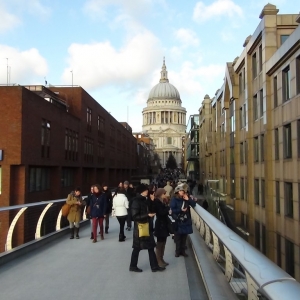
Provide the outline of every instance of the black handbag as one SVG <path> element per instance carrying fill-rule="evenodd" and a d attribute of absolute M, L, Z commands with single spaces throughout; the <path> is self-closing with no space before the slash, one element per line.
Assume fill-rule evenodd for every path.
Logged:
<path fill-rule="evenodd" d="M 174 230 L 175 222 L 172 218 L 168 216 L 167 219 L 167 227 L 168 231 L 170 234 L 174 234 Z"/>

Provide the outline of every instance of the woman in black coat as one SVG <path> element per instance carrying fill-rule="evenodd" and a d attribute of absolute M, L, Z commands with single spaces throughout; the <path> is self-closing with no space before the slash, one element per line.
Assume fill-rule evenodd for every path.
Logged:
<path fill-rule="evenodd" d="M 113 199 L 111 191 L 108 189 L 108 185 L 105 183 L 102 184 L 103 192 L 105 194 L 106 198 L 107 205 L 106 206 L 106 216 L 104 220 L 105 220 L 105 233 L 108 234 L 109 224 L 109 217 L 112 212 L 112 205 Z"/>
<path fill-rule="evenodd" d="M 155 194 L 154 207 L 156 214 L 155 229 L 154 234 L 157 238 L 156 252 L 156 256 L 158 263 L 159 267 L 165 267 L 169 264 L 163 260 L 163 258 L 164 254 L 167 237 L 169 236 L 169 231 L 168 226 L 169 218 L 168 218 L 170 207 L 165 204 L 166 190 L 162 188 L 157 189 L 157 190 Z"/>
<path fill-rule="evenodd" d="M 139 237 L 138 223 L 149 223 L 150 218 L 152 218 L 156 213 L 150 213 L 148 209 L 147 201 L 148 189 L 147 185 L 141 184 L 136 190 L 139 195 L 133 199 L 131 208 L 132 218 L 134 222 L 133 239 L 133 248 L 129 270 L 135 272 L 142 272 L 142 270 L 137 267 L 138 259 L 140 250 L 147 249 L 149 254 L 149 259 L 152 272 L 162 271 L 166 268 L 159 267 L 154 250 L 155 246 L 156 246 L 152 230 L 149 230 L 149 236 L 145 237 Z"/>

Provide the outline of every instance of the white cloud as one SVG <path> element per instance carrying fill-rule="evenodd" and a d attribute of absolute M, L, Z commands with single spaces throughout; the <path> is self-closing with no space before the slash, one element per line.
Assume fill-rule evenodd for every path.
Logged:
<path fill-rule="evenodd" d="M 194 21 L 199 22 L 204 22 L 214 17 L 224 15 L 228 17 L 242 17 L 243 15 L 243 11 L 241 7 L 236 4 L 231 0 L 218 0 L 209 5 L 206 6 L 203 2 L 198 2 L 195 7 L 194 9 L 193 16 Z"/>
<path fill-rule="evenodd" d="M 18 17 L 8 12 L 2 3 L 0 1 L 0 33 L 6 32 L 13 28 L 17 26 L 21 23 Z"/>
<path fill-rule="evenodd" d="M 44 78 L 47 74 L 48 68 L 46 60 L 42 57 L 37 49 L 33 48 L 23 51 L 4 45 L 0 45 L 0 52 L 4 58 L 0 62 L 0 83 L 5 84 L 7 83 L 7 62 L 8 62 L 9 70 L 10 84 L 41 84 L 44 82 Z M 6 59 L 8 57 L 8 61 Z"/>
<path fill-rule="evenodd" d="M 113 45 L 108 41 L 91 44 L 73 44 L 68 48 L 69 55 L 68 62 L 69 66 L 65 70 L 62 75 L 64 83 L 70 83 L 70 71 L 73 70 L 74 78 L 74 84 L 79 84 L 87 88 L 94 89 L 106 86 L 115 86 L 124 90 L 124 88 L 129 90 L 140 86 L 146 82 L 153 70 L 157 65 L 157 57 L 163 57 L 160 42 L 151 32 L 145 30 L 127 39 L 122 47 L 118 49 L 113 47 Z"/>
<path fill-rule="evenodd" d="M 189 29 L 181 28 L 175 32 L 175 36 L 176 38 L 183 47 L 195 46 L 199 46 L 199 40 L 195 32 Z"/>

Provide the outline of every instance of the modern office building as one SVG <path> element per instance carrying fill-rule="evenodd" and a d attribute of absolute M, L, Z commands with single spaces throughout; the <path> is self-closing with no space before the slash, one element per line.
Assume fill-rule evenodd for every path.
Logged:
<path fill-rule="evenodd" d="M 298 280 L 300 280 L 300 176 L 299 172 L 300 144 L 300 36 L 299 15 L 280 15 L 276 6 L 268 4 L 263 9 L 260 15 L 261 20 L 254 33 L 245 40 L 243 53 L 231 62 L 226 64 L 224 83 L 212 98 L 206 96 L 200 109 L 200 159 L 201 181 L 206 184 L 209 179 L 218 181 L 218 191 L 226 194 L 226 202 L 234 209 L 235 223 L 249 233 L 248 241 Z"/>

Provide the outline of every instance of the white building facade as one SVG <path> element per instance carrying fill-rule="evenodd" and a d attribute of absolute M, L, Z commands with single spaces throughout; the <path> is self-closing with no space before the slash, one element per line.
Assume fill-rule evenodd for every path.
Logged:
<path fill-rule="evenodd" d="M 143 132 L 148 134 L 153 140 L 155 147 L 155 151 L 159 154 L 161 166 L 165 167 L 169 156 L 171 153 L 175 157 L 178 167 L 181 167 L 182 149 L 182 138 L 185 134 L 186 128 L 186 109 L 181 106 L 182 102 L 178 90 L 173 85 L 169 83 L 168 74 L 164 59 L 161 74 L 161 78 L 158 84 L 151 89 L 147 102 L 147 106 L 143 110 Z"/>

